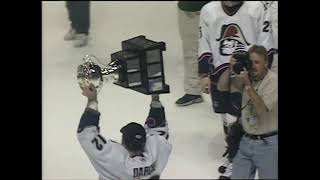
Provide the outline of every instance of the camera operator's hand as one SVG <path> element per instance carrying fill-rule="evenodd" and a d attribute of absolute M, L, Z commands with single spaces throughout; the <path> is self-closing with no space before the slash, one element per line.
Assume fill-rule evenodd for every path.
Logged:
<path fill-rule="evenodd" d="M 209 76 L 202 76 L 201 79 L 201 88 L 203 93 L 208 94 L 210 93 L 210 85 L 211 87 L 210 83 L 210 79 Z"/>
<path fill-rule="evenodd" d="M 238 78 L 240 78 L 244 85 L 245 86 L 251 86 L 251 82 L 249 78 L 248 71 L 245 69 L 243 72 L 242 70 L 238 76 L 237 74 Z"/>
<path fill-rule="evenodd" d="M 97 101 L 97 91 L 93 84 L 88 85 L 90 86 L 84 86 L 82 89 L 82 94 L 87 97 L 89 101 L 92 100 Z"/>

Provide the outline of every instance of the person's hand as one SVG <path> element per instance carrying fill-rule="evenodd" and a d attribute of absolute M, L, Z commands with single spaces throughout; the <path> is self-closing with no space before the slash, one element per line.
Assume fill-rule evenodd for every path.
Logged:
<path fill-rule="evenodd" d="M 201 77 L 201 88 L 203 93 L 208 94 L 210 93 L 210 85 L 211 87 L 210 82 L 210 78 L 207 76 L 203 77 Z"/>
<path fill-rule="evenodd" d="M 239 79 L 243 82 L 244 86 L 251 86 L 251 83 L 249 78 L 248 71 L 246 70 L 242 71 L 241 71 L 239 75 L 237 75 Z"/>
<path fill-rule="evenodd" d="M 90 86 L 84 86 L 82 89 L 82 95 L 86 96 L 88 99 L 89 100 L 97 100 L 97 91 L 93 84 L 88 85 Z"/>

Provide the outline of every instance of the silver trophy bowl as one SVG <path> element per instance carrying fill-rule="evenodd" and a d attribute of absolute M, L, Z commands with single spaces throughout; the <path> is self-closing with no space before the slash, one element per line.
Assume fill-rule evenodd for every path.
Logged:
<path fill-rule="evenodd" d="M 114 74 L 115 71 L 121 68 L 121 66 L 118 61 L 113 61 L 109 63 L 106 67 L 102 68 L 95 62 L 100 62 L 99 59 L 92 55 L 86 55 L 83 59 L 84 63 L 80 64 L 77 69 L 77 77 L 78 83 L 81 89 L 86 86 L 88 86 L 92 83 L 97 90 L 97 92 L 99 92 L 104 83 L 108 82 L 108 79 L 110 79 L 116 80 L 118 75 Z"/>

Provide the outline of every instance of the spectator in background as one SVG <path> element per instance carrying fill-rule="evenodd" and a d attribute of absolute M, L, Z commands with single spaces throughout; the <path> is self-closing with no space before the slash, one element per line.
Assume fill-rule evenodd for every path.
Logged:
<path fill-rule="evenodd" d="M 82 47 L 86 45 L 87 45 L 89 32 L 90 22 L 90 1 L 66 1 L 66 7 L 68 12 L 68 16 L 70 21 L 70 29 L 68 33 L 64 36 L 64 40 L 68 41 L 73 40 L 74 46 L 75 47 Z"/>
<path fill-rule="evenodd" d="M 203 102 L 202 94 L 201 89 L 200 79 L 198 75 L 198 62 L 197 58 L 198 52 L 199 28 L 198 29 L 199 23 L 199 19 L 200 11 L 203 5 L 211 1 L 178 1 L 178 19 L 180 36 L 182 41 L 183 54 L 184 62 L 184 87 L 185 95 L 177 100 L 176 104 L 180 106 L 185 106 L 190 105 L 194 103 L 198 103 Z"/>

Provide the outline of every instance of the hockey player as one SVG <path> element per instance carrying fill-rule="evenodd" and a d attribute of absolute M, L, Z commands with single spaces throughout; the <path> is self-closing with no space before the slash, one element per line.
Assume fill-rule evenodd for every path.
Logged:
<path fill-rule="evenodd" d="M 200 13 L 200 21 L 199 25 L 200 30 L 199 51 L 199 74 L 202 78 L 202 89 L 204 93 L 210 93 L 211 95 L 214 112 L 221 114 L 221 118 L 223 122 L 224 130 L 227 139 L 231 125 L 235 123 L 240 115 L 241 99 L 241 90 L 230 87 L 231 81 L 235 81 L 230 76 L 230 61 L 232 54 L 236 51 L 247 51 L 253 44 L 262 45 L 268 49 L 271 58 L 275 52 L 275 45 L 273 37 L 269 11 L 265 10 L 263 3 L 256 1 L 212 1 L 204 6 Z M 232 170 L 232 159 L 235 153 L 231 153 L 222 168 L 224 173 L 220 178 L 230 178 Z M 230 140 L 227 140 L 228 147 L 237 148 L 234 144 L 230 146 Z M 227 152 L 236 152 L 233 150 L 227 149 Z M 271 60 L 269 66 L 273 63 Z"/>
<path fill-rule="evenodd" d="M 78 139 L 83 149 L 97 172 L 99 176 L 99 180 L 112 180 L 121 179 L 125 180 L 152 179 L 159 179 L 161 174 L 167 163 L 172 148 L 171 144 L 167 140 L 169 136 L 168 131 L 168 125 L 165 116 L 164 108 L 159 100 L 159 95 L 152 95 L 152 99 L 149 114 L 145 123 L 144 127 L 138 123 L 132 122 L 121 128 L 122 138 L 121 144 L 114 141 L 107 137 L 103 137 L 99 132 L 99 118 L 100 114 L 98 110 L 97 92 L 93 85 L 89 87 L 84 87 L 82 94 L 88 98 L 88 102 L 85 110 L 81 117 L 77 133 Z"/>

